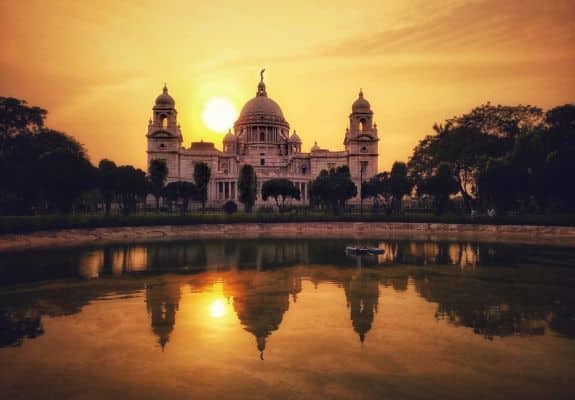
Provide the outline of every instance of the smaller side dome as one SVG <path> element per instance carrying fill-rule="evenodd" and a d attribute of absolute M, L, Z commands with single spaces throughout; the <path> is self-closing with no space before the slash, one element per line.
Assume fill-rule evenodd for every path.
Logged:
<path fill-rule="evenodd" d="M 371 112 L 371 107 L 369 102 L 364 98 L 363 92 L 360 88 L 358 99 L 356 99 L 352 105 L 352 112 Z"/>
<path fill-rule="evenodd" d="M 321 151 L 319 150 L 321 150 L 317 143 L 317 141 L 315 141 L 313 147 L 311 148 L 311 152 Z"/>
<path fill-rule="evenodd" d="M 231 132 L 231 130 L 229 130 L 227 134 L 224 137 L 223 141 L 226 142 L 234 142 L 236 141 L 236 137 Z"/>
<path fill-rule="evenodd" d="M 173 98 L 168 94 L 168 90 L 166 84 L 165 84 L 163 88 L 163 90 L 162 94 L 157 97 L 155 101 L 155 105 L 158 107 L 168 107 L 172 108 L 175 106 L 175 102 Z"/>
<path fill-rule="evenodd" d="M 289 140 L 290 143 L 299 143 L 301 144 L 302 142 L 299 136 L 296 132 L 295 129 L 293 133 L 290 137 Z"/>

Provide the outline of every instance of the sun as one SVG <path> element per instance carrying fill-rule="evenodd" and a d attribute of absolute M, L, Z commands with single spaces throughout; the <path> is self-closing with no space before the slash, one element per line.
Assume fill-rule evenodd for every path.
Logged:
<path fill-rule="evenodd" d="M 210 306 L 210 314 L 212 318 L 219 318 L 224 316 L 226 312 L 226 307 L 224 301 L 221 299 L 216 299 Z"/>
<path fill-rule="evenodd" d="M 212 97 L 206 104 L 203 111 L 202 116 L 203 121 L 206 127 L 215 132 L 223 133 L 229 130 L 232 126 L 237 117 L 237 113 L 233 104 L 230 100 L 224 97 Z"/>

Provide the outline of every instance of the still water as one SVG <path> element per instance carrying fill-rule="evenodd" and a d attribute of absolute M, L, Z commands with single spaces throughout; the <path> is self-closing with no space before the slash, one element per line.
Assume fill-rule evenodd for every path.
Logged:
<path fill-rule="evenodd" d="M 345 245 L 357 243 L 343 240 L 221 240 L 114 245 L 88 248 L 41 250 L 0 254 L 0 398 L 13 399 L 109 399 L 118 398 L 157 399 L 324 399 L 398 399 L 575 398 L 575 248 L 549 247 L 461 242 L 373 241 L 362 243 L 385 249 L 382 255 L 357 257 L 344 254 Z"/>

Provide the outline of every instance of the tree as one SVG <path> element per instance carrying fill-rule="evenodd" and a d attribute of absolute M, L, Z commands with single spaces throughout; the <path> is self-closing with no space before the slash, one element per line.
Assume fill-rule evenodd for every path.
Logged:
<path fill-rule="evenodd" d="M 192 199 L 197 196 L 198 191 L 197 186 L 191 182 L 179 181 L 168 183 L 168 185 L 165 188 L 165 195 L 170 203 L 180 201 L 180 211 L 183 216 L 189 207 L 189 204 Z"/>
<path fill-rule="evenodd" d="M 197 196 L 202 205 L 202 211 L 204 211 L 207 198 L 208 185 L 210 180 L 211 174 L 210 168 L 207 164 L 203 162 L 199 162 L 194 165 L 194 181 L 197 188 Z"/>
<path fill-rule="evenodd" d="M 13 137 L 20 134 L 33 133 L 37 132 L 43 128 L 47 111 L 39 107 L 33 106 L 29 106 L 26 101 L 9 97 L 0 97 L 0 153 L 3 145 L 6 139 Z"/>
<path fill-rule="evenodd" d="M 496 136 L 502 138 L 511 139 L 507 144 L 512 147 L 512 139 L 523 134 L 533 131 L 543 124 L 545 115 L 540 108 L 528 105 L 507 106 L 503 105 L 494 105 L 487 103 L 474 108 L 467 114 L 447 120 L 446 125 L 456 128 L 459 127 L 464 127 L 476 130 L 483 134 Z"/>
<path fill-rule="evenodd" d="M 444 162 L 450 164 L 452 168 L 452 175 L 458 184 L 459 190 L 467 210 L 470 211 L 476 194 L 476 179 L 479 172 L 490 158 L 497 158 L 506 154 L 506 147 L 500 145 L 501 139 L 496 136 L 481 133 L 478 129 L 473 127 L 459 126 L 460 127 L 449 128 L 434 136 L 428 136 L 419 143 L 409 161 L 408 166 L 411 176 L 417 184 L 434 174 L 440 163 Z"/>
<path fill-rule="evenodd" d="M 545 165 L 545 176 L 547 184 L 547 189 L 550 195 L 558 205 L 571 210 L 575 208 L 575 187 L 568 182 L 575 174 L 575 105 L 569 104 L 553 108 L 546 113 L 546 123 L 548 127 L 548 134 L 546 140 L 547 155 Z"/>
<path fill-rule="evenodd" d="M 351 179 L 351 175 L 347 166 L 341 166 L 329 171 L 322 170 L 319 175 L 310 185 L 310 196 L 313 204 L 332 208 L 333 213 L 337 213 L 344 208 L 347 201 L 357 195 L 357 188 Z"/>
<path fill-rule="evenodd" d="M 364 184 L 365 197 L 373 197 L 375 203 L 381 197 L 387 207 L 391 206 L 391 210 L 397 212 L 401 209 L 401 201 L 404 196 L 410 194 L 414 186 L 413 181 L 407 174 L 407 167 L 405 163 L 401 162 L 394 162 L 391 172 L 384 172 L 376 175 Z"/>
<path fill-rule="evenodd" d="M 390 173 L 386 171 L 373 176 L 369 181 L 363 182 L 363 188 L 362 193 L 364 196 L 364 198 L 373 198 L 374 204 L 374 208 L 379 205 L 381 200 L 386 207 L 390 205 L 391 201 L 391 194 L 389 186 L 390 182 Z"/>
<path fill-rule="evenodd" d="M 423 180 L 418 187 L 418 195 L 426 194 L 432 196 L 434 200 L 435 210 L 435 215 L 442 215 L 445 211 L 449 203 L 449 196 L 458 192 L 458 186 L 457 181 L 453 178 L 450 165 L 446 163 L 441 163 L 436 170 L 435 174 Z"/>
<path fill-rule="evenodd" d="M 298 200 L 300 199 L 300 191 L 290 180 L 283 178 L 278 178 L 266 181 L 262 186 L 262 198 L 265 202 L 270 197 L 274 198 L 277 206 L 280 211 L 285 208 L 285 203 L 286 199 L 291 198 Z M 280 202 L 280 197 L 281 199 L 281 205 Z"/>
<path fill-rule="evenodd" d="M 59 184 L 59 178 L 54 171 L 46 167 L 46 162 L 41 160 L 53 153 L 70 155 L 71 158 L 88 162 L 84 148 L 73 137 L 57 131 L 47 129 L 43 129 L 33 134 L 19 134 L 5 139 L 0 154 L 0 182 L 2 186 L 2 192 L 0 196 L 0 205 L 3 213 L 28 213 L 42 210 L 46 205 L 46 192 L 41 189 L 49 187 L 53 180 L 55 185 Z M 64 173 L 72 173 L 72 171 L 64 171 Z M 47 173 L 53 171 L 52 175 Z"/>
<path fill-rule="evenodd" d="M 389 176 L 388 190 L 392 200 L 392 207 L 398 213 L 401 209 L 402 200 L 404 196 L 410 194 L 414 185 L 412 181 L 408 176 L 407 170 L 407 166 L 405 163 L 395 161 Z"/>
<path fill-rule="evenodd" d="M 241 168 L 238 181 L 238 188 L 239 200 L 244 206 L 246 212 L 251 212 L 256 199 L 257 189 L 257 177 L 254 169 L 251 165 L 247 164 Z"/>
<path fill-rule="evenodd" d="M 117 168 L 116 180 L 118 193 L 121 199 L 123 212 L 126 215 L 136 210 L 138 199 L 146 195 L 148 187 L 148 183 L 145 172 L 143 170 L 134 168 L 133 166 L 125 165 Z"/>
<path fill-rule="evenodd" d="M 106 215 L 109 216 L 111 209 L 111 205 L 118 191 L 117 176 L 117 167 L 115 163 L 107 159 L 102 159 L 98 166 L 98 185 L 104 202 Z"/>
<path fill-rule="evenodd" d="M 156 211 L 159 211 L 159 204 L 168 174 L 168 168 L 165 160 L 157 159 L 153 159 L 150 163 L 148 171 L 148 175 L 150 184 L 150 188 L 151 192 L 155 198 L 156 202 Z"/>
<path fill-rule="evenodd" d="M 58 149 L 54 151 L 45 153 L 40 158 L 38 164 L 38 173 L 42 184 L 41 188 L 45 199 L 51 206 L 51 208 L 60 212 L 70 212 L 75 202 L 80 196 L 84 192 L 96 187 L 97 183 L 97 179 L 96 170 L 87 159 L 77 154 L 69 152 L 64 149 Z"/>

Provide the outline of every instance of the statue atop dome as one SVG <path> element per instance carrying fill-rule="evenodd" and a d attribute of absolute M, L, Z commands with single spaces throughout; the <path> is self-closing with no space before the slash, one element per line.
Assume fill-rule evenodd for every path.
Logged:
<path fill-rule="evenodd" d="M 262 96 L 267 97 L 266 87 L 264 82 L 263 81 L 263 75 L 265 71 L 265 68 L 260 71 L 260 81 L 258 85 L 257 96 Z"/>

